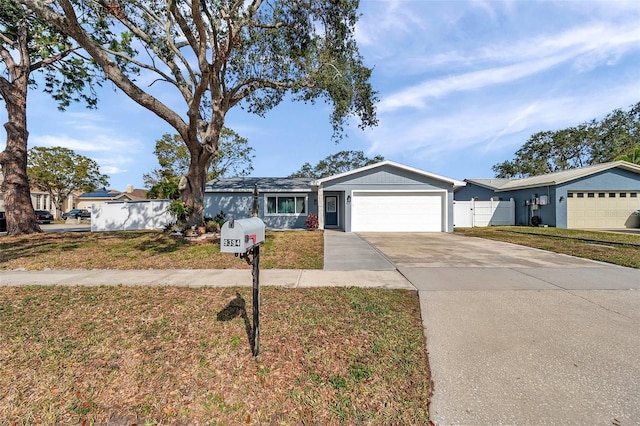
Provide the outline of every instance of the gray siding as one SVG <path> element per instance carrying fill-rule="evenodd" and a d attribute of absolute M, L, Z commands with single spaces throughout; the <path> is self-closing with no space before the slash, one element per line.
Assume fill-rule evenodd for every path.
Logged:
<path fill-rule="evenodd" d="M 455 200 L 460 201 L 469 201 L 475 198 L 480 201 L 487 201 L 491 199 L 491 197 L 500 196 L 494 190 L 474 184 L 474 183 L 467 182 L 466 186 L 457 190 L 454 195 Z"/>
<path fill-rule="evenodd" d="M 227 219 L 240 219 L 250 217 L 253 200 L 253 194 L 249 193 L 205 193 L 204 202 L 205 216 L 214 217 L 222 210 L 225 214 Z M 261 193 L 258 198 L 259 202 L 259 216 L 265 223 L 267 229 L 287 230 L 290 229 L 305 229 L 305 220 L 308 215 L 265 215 L 265 197 L 270 193 Z M 307 208 L 307 212 L 317 214 L 317 194 L 313 192 L 306 193 L 297 193 L 294 195 L 308 195 Z"/>
<path fill-rule="evenodd" d="M 413 173 L 387 165 L 373 171 L 367 170 L 327 182 L 323 186 L 325 191 L 342 190 L 355 188 L 362 189 L 375 189 L 375 187 L 385 189 L 401 189 L 405 190 L 410 189 L 441 189 L 450 187 L 451 185 L 442 181 Z"/>

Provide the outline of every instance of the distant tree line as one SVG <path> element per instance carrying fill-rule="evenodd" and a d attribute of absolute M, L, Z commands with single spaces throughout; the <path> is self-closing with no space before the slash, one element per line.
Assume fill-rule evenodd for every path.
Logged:
<path fill-rule="evenodd" d="M 383 157 L 379 155 L 369 158 L 361 151 L 340 151 L 321 160 L 314 166 L 307 162 L 298 170 L 289 176 L 293 178 L 301 178 L 306 177 L 319 179 L 325 177 L 330 176 L 349 171 L 362 167 L 384 161 Z"/>
<path fill-rule="evenodd" d="M 521 178 L 555 172 L 618 160 L 624 160 L 640 165 L 640 102 L 632 106 L 628 110 L 616 109 L 599 121 L 594 119 L 576 126 L 556 131 L 544 131 L 533 134 L 515 153 L 515 159 L 496 164 L 492 168 L 497 178 Z"/>

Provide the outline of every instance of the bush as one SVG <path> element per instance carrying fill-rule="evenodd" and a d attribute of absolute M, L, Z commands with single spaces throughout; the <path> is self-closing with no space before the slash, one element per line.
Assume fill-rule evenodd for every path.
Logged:
<path fill-rule="evenodd" d="M 205 221 L 206 232 L 211 233 L 215 233 L 219 232 L 220 228 L 220 226 L 217 222 L 212 219 L 210 219 Z"/>
<path fill-rule="evenodd" d="M 307 229 L 311 231 L 315 231 L 317 230 L 319 226 L 318 217 L 317 215 L 313 213 L 309 213 L 306 219 L 305 220 L 305 225 Z"/>
<path fill-rule="evenodd" d="M 185 205 L 182 200 L 173 200 L 170 205 L 168 209 L 169 213 L 175 217 L 179 221 L 184 221 L 191 212 L 193 210 L 192 207 Z"/>
<path fill-rule="evenodd" d="M 225 222 L 226 220 L 226 214 L 221 210 L 213 219 L 213 221 L 217 223 L 219 226 L 220 229 Z"/>

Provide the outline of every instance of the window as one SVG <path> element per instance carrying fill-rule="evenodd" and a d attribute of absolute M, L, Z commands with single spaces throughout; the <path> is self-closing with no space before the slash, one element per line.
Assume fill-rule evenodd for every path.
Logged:
<path fill-rule="evenodd" d="M 569 198 L 573 198 L 574 196 L 574 194 L 570 192 L 570 193 L 567 194 L 568 199 Z"/>
<path fill-rule="evenodd" d="M 584 193 L 577 193 L 577 198 L 584 198 Z"/>
<path fill-rule="evenodd" d="M 637 198 L 637 193 L 633 192 L 629 194 L 631 198 Z"/>
<path fill-rule="evenodd" d="M 307 213 L 306 208 L 307 200 L 307 196 L 281 195 L 277 196 L 267 196 L 266 207 L 266 214 L 271 215 L 304 215 Z"/>
<path fill-rule="evenodd" d="M 598 197 L 601 198 L 605 198 L 605 195 L 607 194 L 603 193 L 598 193 Z"/>
<path fill-rule="evenodd" d="M 588 198 L 595 198 L 595 194 L 593 193 L 588 193 Z"/>
<path fill-rule="evenodd" d="M 627 194 L 623 192 L 620 193 L 620 198 L 626 198 L 626 196 Z"/>
<path fill-rule="evenodd" d="M 609 197 L 611 198 L 615 198 L 616 194 L 617 193 L 612 193 L 614 192 L 610 193 L 609 192 Z"/>

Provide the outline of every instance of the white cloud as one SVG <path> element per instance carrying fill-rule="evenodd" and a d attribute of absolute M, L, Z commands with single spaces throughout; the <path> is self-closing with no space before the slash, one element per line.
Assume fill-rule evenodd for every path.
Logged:
<path fill-rule="evenodd" d="M 52 147 L 62 147 L 70 149 L 74 151 L 92 152 L 107 151 L 111 150 L 110 146 L 100 143 L 96 143 L 92 141 L 77 139 L 64 134 L 57 135 L 37 135 L 30 137 L 30 143 L 35 146 Z"/>
<path fill-rule="evenodd" d="M 633 82 L 615 87 L 602 87 L 597 90 L 580 93 L 559 95 L 550 94 L 545 96 L 535 93 L 516 98 L 507 95 L 486 104 L 473 103 L 444 111 L 433 111 L 428 115 L 419 113 L 381 114 L 379 127 L 367 131 L 366 136 L 370 142 L 370 152 L 390 156 L 401 154 L 425 158 L 434 158 L 444 153 L 459 153 L 469 149 L 478 149 L 481 153 L 502 149 L 506 146 L 516 147 L 520 145 L 531 135 L 539 131 L 552 130 L 572 126 L 604 115 L 617 108 L 626 108 L 638 101 L 638 86 Z"/>
<path fill-rule="evenodd" d="M 377 107 L 381 113 L 406 107 L 424 108 L 428 99 L 446 96 L 454 92 L 468 91 L 482 88 L 493 85 L 514 81 L 546 70 L 565 61 L 567 57 L 559 56 L 533 61 L 525 62 L 498 68 L 494 68 L 433 80 L 429 80 L 415 86 L 408 88 L 389 96 L 384 97 Z"/>
<path fill-rule="evenodd" d="M 447 61 L 454 65 L 456 61 L 464 61 L 465 65 L 476 63 L 491 64 L 481 69 L 455 75 L 426 80 L 420 83 L 383 97 L 378 107 L 380 112 L 392 111 L 400 108 L 411 107 L 419 109 L 425 108 L 429 99 L 443 97 L 456 92 L 467 91 L 515 81 L 544 72 L 563 63 L 573 63 L 573 69 L 579 72 L 586 72 L 602 64 L 612 65 L 629 50 L 640 50 L 640 31 L 635 27 L 615 28 L 608 26 L 599 25 L 571 30 L 558 35 L 537 37 L 508 45 L 498 45 L 483 49 L 479 52 L 474 52 L 466 58 L 458 52 L 443 55 L 439 58 L 441 66 Z M 505 62 L 509 64 L 498 65 Z"/>

